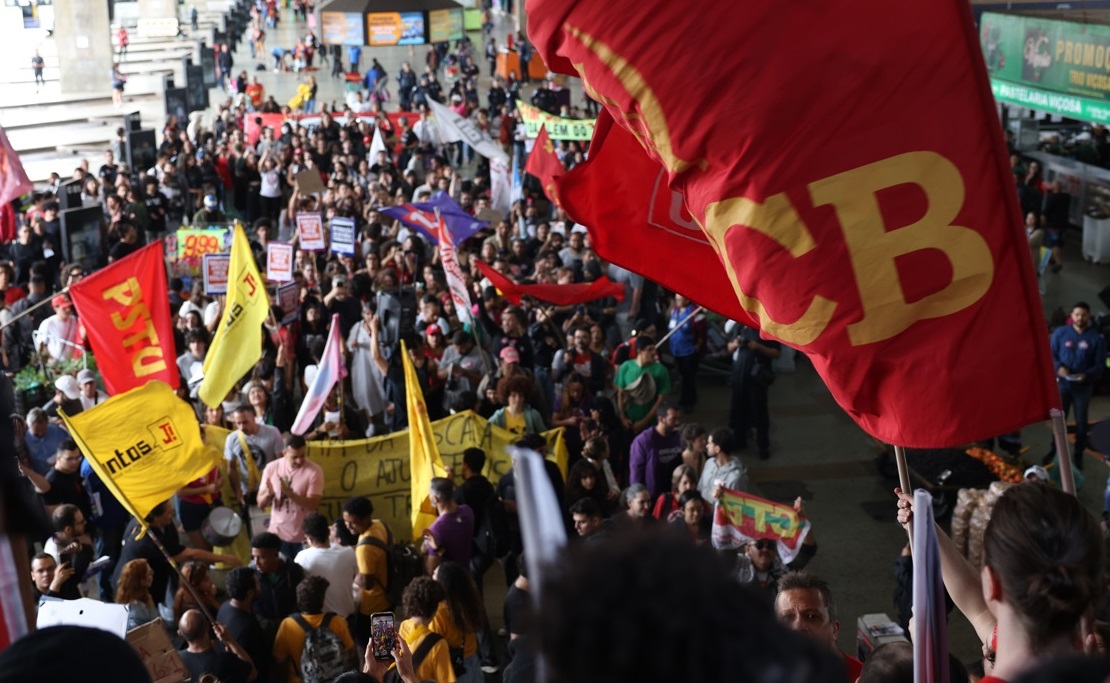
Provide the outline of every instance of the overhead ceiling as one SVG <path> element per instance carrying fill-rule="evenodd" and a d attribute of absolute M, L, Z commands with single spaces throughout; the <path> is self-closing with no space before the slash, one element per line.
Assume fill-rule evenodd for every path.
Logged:
<path fill-rule="evenodd" d="M 995 0 L 971 0 L 971 6 L 976 15 L 983 11 L 989 11 L 1023 15 L 1081 23 L 1110 24 L 1110 0 L 1097 0 L 1066 2 L 1047 2 L 1043 0 L 1011 0 L 1007 2 L 999 2 Z"/>

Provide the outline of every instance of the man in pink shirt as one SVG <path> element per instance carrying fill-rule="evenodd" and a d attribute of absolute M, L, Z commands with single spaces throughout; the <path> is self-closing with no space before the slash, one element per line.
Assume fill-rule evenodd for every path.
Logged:
<path fill-rule="evenodd" d="M 305 539 L 302 524 L 306 515 L 317 510 L 321 501 L 324 487 L 324 477 L 322 467 L 306 458 L 306 440 L 300 435 L 288 433 L 283 436 L 284 447 L 281 458 L 267 464 L 262 475 L 258 496 L 258 506 L 264 509 L 272 505 L 269 530 L 282 540 L 281 552 L 290 562 L 302 548 Z"/>

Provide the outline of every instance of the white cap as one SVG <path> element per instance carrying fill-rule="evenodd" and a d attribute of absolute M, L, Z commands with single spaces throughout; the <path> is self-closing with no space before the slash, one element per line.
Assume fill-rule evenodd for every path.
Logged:
<path fill-rule="evenodd" d="M 75 377 L 67 374 L 59 377 L 55 380 L 55 387 L 65 395 L 69 400 L 79 400 L 81 395 L 80 387 Z"/>

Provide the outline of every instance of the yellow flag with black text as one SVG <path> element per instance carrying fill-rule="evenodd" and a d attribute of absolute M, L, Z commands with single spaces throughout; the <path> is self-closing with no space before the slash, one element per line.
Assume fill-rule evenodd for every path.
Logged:
<path fill-rule="evenodd" d="M 204 377 L 197 394 L 206 405 L 213 408 L 220 405 L 237 381 L 249 372 L 262 355 L 262 326 L 268 316 L 270 304 L 264 281 L 260 275 L 242 226 L 236 223 L 231 247 L 226 299 L 222 316 L 203 365 Z"/>
<path fill-rule="evenodd" d="M 71 435 L 94 470 L 120 503 L 140 521 L 155 507 L 172 497 L 178 489 L 210 472 L 218 463 L 219 450 L 205 448 L 195 413 L 189 405 L 177 397 L 173 389 L 161 381 L 151 381 L 143 386 L 115 396 L 89 410 L 70 416 L 59 411 Z"/>
<path fill-rule="evenodd" d="M 420 384 L 406 346 L 402 340 L 402 357 L 404 370 L 407 414 L 409 427 L 410 447 L 411 497 L 412 505 L 411 518 L 413 539 L 418 540 L 438 516 L 428 497 L 432 478 L 446 476 L 446 470 L 442 462 Z"/>

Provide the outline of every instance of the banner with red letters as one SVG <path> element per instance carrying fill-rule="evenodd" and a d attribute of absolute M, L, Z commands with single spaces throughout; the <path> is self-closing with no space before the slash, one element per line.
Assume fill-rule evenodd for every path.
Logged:
<path fill-rule="evenodd" d="M 69 292 L 80 318 L 86 322 L 84 326 L 108 394 L 114 395 L 142 386 L 151 380 L 159 380 L 174 388 L 178 388 L 179 380 L 173 331 L 173 318 L 169 308 L 163 242 L 157 241 L 71 285 Z"/>

